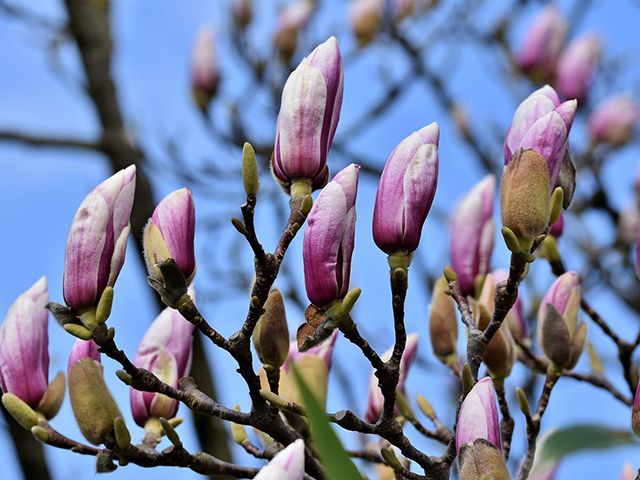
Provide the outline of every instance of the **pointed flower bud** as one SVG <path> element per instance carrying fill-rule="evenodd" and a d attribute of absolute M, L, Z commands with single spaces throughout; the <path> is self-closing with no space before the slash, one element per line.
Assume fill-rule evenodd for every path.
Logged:
<path fill-rule="evenodd" d="M 305 449 L 303 439 L 298 439 L 281 451 L 264 467 L 260 470 L 253 480 L 303 480 L 305 473 L 305 469 L 304 465 L 305 457 Z"/>
<path fill-rule="evenodd" d="M 190 372 L 192 357 L 192 335 L 195 327 L 182 317 L 178 311 L 168 307 L 163 310 L 146 332 L 139 346 L 134 359 L 134 363 L 137 367 L 146 369 L 153 373 L 165 383 L 177 387 L 178 380 Z M 149 417 L 163 417 L 167 419 L 173 418 L 177 411 L 179 402 L 159 393 L 139 391 L 131 388 L 130 393 L 131 408 L 134 419 L 138 425 L 144 426 Z"/>
<path fill-rule="evenodd" d="M 636 477 L 636 470 L 634 470 L 634 467 L 630 464 L 628 463 L 623 466 L 623 468 L 620 479 L 623 480 L 634 480 Z"/>
<path fill-rule="evenodd" d="M 568 27 L 567 22 L 555 5 L 550 4 L 541 10 L 527 31 L 522 47 L 519 52 L 517 60 L 520 67 L 523 71 L 529 73 L 535 80 L 542 80 L 552 76 L 557 62 L 563 47 Z"/>
<path fill-rule="evenodd" d="M 448 290 L 448 283 L 444 277 L 440 277 L 435 283 L 432 296 L 431 304 L 429 308 L 429 325 L 430 339 L 434 355 L 442 362 L 446 363 L 456 356 L 457 347 L 458 331 L 457 319 L 455 306 L 452 297 L 446 293 Z"/>
<path fill-rule="evenodd" d="M 289 59 L 295 51 L 298 43 L 298 35 L 306 27 L 314 8 L 314 4 L 312 0 L 295 0 L 283 8 L 279 15 L 273 40 L 274 45 L 276 49 L 285 59 Z"/>
<path fill-rule="evenodd" d="M 572 369 L 577 363 L 585 345 L 587 327 L 585 323 L 578 324 L 578 316 L 580 305 L 580 287 L 577 272 L 567 272 L 557 278 L 543 298 L 538 314 L 538 337 L 545 355 L 558 367 L 562 369 Z"/>
<path fill-rule="evenodd" d="M 489 442 L 483 439 L 477 439 L 472 443 L 468 443 L 462 446 L 459 453 L 460 475 L 460 480 L 509 480 L 511 478 L 507 469 L 504 457 L 501 451 Z"/>
<path fill-rule="evenodd" d="M 384 403 L 384 398 L 378 384 L 378 379 L 373 372 L 370 378 L 369 385 L 367 405 L 365 417 L 368 422 L 375 423 L 379 418 L 383 411 Z M 415 359 L 417 353 L 418 341 L 418 335 L 414 333 L 408 336 L 405 348 L 400 361 L 399 378 L 397 386 L 397 391 L 404 394 L 405 392 L 405 383 L 409 370 Z M 386 351 L 382 357 L 383 361 L 387 361 L 391 358 L 393 351 L 393 347 Z"/>
<path fill-rule="evenodd" d="M 262 363 L 279 369 L 284 363 L 287 357 L 289 350 L 289 335 L 284 303 L 281 293 L 275 289 L 270 292 L 264 307 L 264 312 L 257 323 L 253 333 L 253 342 L 259 357 Z"/>
<path fill-rule="evenodd" d="M 513 337 L 519 340 L 523 340 L 527 335 L 527 325 L 524 314 L 524 309 L 520 293 L 519 292 L 514 304 L 507 314 L 505 321 L 507 324 Z M 497 287 L 507 282 L 508 276 L 509 275 L 507 271 L 503 269 L 497 269 L 492 272 Z"/>
<path fill-rule="evenodd" d="M 48 349 L 48 311 L 44 308 L 48 302 L 47 280 L 43 276 L 30 288 L 16 299 L 10 308 L 0 329 L 0 385 L 3 393 L 11 393 L 15 395 L 32 408 L 37 408 L 47 389 L 48 385 L 49 356 Z"/>
<path fill-rule="evenodd" d="M 432 203 L 437 186 L 439 129 L 438 124 L 434 122 L 415 132 L 401 141 L 388 158 L 382 173 L 376 196 L 373 219 L 373 234 L 375 242 L 380 249 L 389 255 L 399 252 L 413 252 L 419 245 L 422 228 Z"/>
<path fill-rule="evenodd" d="M 360 46 L 364 46 L 373 40 L 380 29 L 382 25 L 384 8 L 384 0 L 355 0 L 351 3 L 350 10 L 350 19 L 352 30 L 357 39 Z"/>
<path fill-rule="evenodd" d="M 273 175 L 287 192 L 294 180 L 306 179 L 315 190 L 325 185 L 328 177 L 327 158 L 339 120 L 343 94 L 343 66 L 338 43 L 335 37 L 331 37 L 315 48 L 311 54 L 304 58 L 300 64 L 287 80 L 283 90 L 280 111 L 277 118 L 275 146 L 272 162 Z"/>
<path fill-rule="evenodd" d="M 501 451 L 501 437 L 495 393 L 493 383 L 490 377 L 485 377 L 474 386 L 464 400 L 459 411 L 456 434 L 456 449 L 459 454 L 462 446 L 466 444 L 473 444 L 475 440 L 482 439 L 487 441 L 496 448 Z"/>
<path fill-rule="evenodd" d="M 636 124 L 640 118 L 640 110 L 633 100 L 628 97 L 620 95 L 610 98 L 599 104 L 589 118 L 588 124 L 590 136 L 594 142 L 601 143 L 608 143 L 613 146 L 617 147 L 625 145 L 632 138 Z"/>
<path fill-rule="evenodd" d="M 149 275 L 159 281 L 163 281 L 163 277 L 158 266 L 162 261 L 172 258 L 180 269 L 189 284 L 194 277 L 196 265 L 194 251 L 195 219 L 195 209 L 191 189 L 183 188 L 168 194 L 157 206 L 144 231 L 143 238 L 145 258 Z"/>
<path fill-rule="evenodd" d="M 212 28 L 208 26 L 204 26 L 200 30 L 197 35 L 193 48 L 191 71 L 191 77 L 193 97 L 197 104 L 201 109 L 205 109 L 217 91 L 219 80 L 219 74 L 216 55 L 214 32 Z"/>
<path fill-rule="evenodd" d="M 452 266 L 458 277 L 463 295 L 474 295 L 476 276 L 484 276 L 488 271 L 494 244 L 495 228 L 495 223 L 493 219 L 493 211 L 495 188 L 495 177 L 489 174 L 480 182 L 462 199 L 452 217 L 450 238 Z"/>
<path fill-rule="evenodd" d="M 321 191 L 309 214 L 303 242 L 303 255 L 306 291 L 311 302 L 318 307 L 323 307 L 338 299 L 343 298 L 348 292 L 355 231 L 356 211 L 355 206 L 358 182 L 359 165 L 351 164 L 334 176 L 332 181 Z"/>
<path fill-rule="evenodd" d="M 585 98 L 593 76 L 596 70 L 601 54 L 602 47 L 600 39 L 595 35 L 587 35 L 573 41 L 564 51 L 558 61 L 556 72 L 556 87 L 560 95 L 566 99 L 570 99 L 574 98 L 580 100 Z"/>
<path fill-rule="evenodd" d="M 94 360 L 96 363 L 101 364 L 101 358 L 98 345 L 92 340 L 87 340 L 77 339 L 72 348 L 68 361 L 68 371 L 73 364 L 82 359 L 87 358 Z"/>
<path fill-rule="evenodd" d="M 73 220 L 66 244 L 64 275 L 64 298 L 68 306 L 77 311 L 96 306 L 104 289 L 108 286 L 113 286 L 124 262 L 127 238 L 130 230 L 129 219 L 133 204 L 135 188 L 136 167 L 133 165 L 118 172 L 100 184 L 83 200 Z"/>

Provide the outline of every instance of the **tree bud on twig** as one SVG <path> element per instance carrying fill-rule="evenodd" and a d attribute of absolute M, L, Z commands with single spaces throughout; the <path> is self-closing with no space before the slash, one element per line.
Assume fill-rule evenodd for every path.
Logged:
<path fill-rule="evenodd" d="M 431 345 L 434 354 L 441 362 L 445 363 L 456 359 L 458 332 L 457 317 L 454 302 L 448 292 L 448 282 L 444 277 L 440 277 L 436 282 L 434 286 L 431 302 L 429 309 L 429 328 Z"/>
<path fill-rule="evenodd" d="M 289 350 L 289 335 L 284 304 L 282 296 L 278 290 L 275 289 L 270 292 L 264 307 L 264 312 L 257 323 L 253 333 L 253 342 L 261 362 L 266 365 L 276 368 L 280 368 L 284 363 L 287 357 Z"/>

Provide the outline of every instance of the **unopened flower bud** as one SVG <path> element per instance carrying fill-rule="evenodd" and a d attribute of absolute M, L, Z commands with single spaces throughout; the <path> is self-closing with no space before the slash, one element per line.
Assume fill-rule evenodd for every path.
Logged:
<path fill-rule="evenodd" d="M 383 411 L 384 403 L 384 397 L 378 383 L 378 379 L 372 371 L 369 383 L 367 406 L 365 417 L 368 422 L 375 423 L 379 418 Z M 414 333 L 407 337 L 406 345 L 401 357 L 399 371 L 399 378 L 397 386 L 397 391 L 401 394 L 405 394 L 405 383 L 409 370 L 415 359 L 417 353 L 418 341 L 418 335 Z M 393 351 L 393 346 L 380 358 L 386 362 L 391 358 Z"/>
<path fill-rule="evenodd" d="M 438 124 L 434 122 L 402 140 L 391 153 L 384 167 L 377 191 L 373 219 L 373 234 L 376 245 L 383 251 L 389 255 L 399 252 L 414 252 L 419 244 L 423 225 L 431 206 L 437 186 L 439 129 Z"/>
<path fill-rule="evenodd" d="M 384 4 L 384 0 L 355 0 L 351 3 L 350 12 L 350 19 L 353 32 L 357 39 L 360 46 L 364 46 L 373 40 L 381 28 L 383 19 Z"/>
<path fill-rule="evenodd" d="M 573 41 L 563 52 L 558 61 L 556 72 L 556 80 L 555 84 L 558 91 L 561 96 L 566 99 L 576 99 L 581 100 L 585 98 L 593 76 L 596 70 L 601 55 L 602 47 L 600 39 L 594 35 L 587 35 Z"/>
<path fill-rule="evenodd" d="M 432 296 L 431 304 L 429 308 L 429 328 L 431 345 L 435 356 L 442 362 L 446 363 L 455 358 L 457 349 L 458 329 L 455 305 L 453 300 L 448 293 L 448 282 L 444 277 L 440 277 L 435 283 Z"/>
<path fill-rule="evenodd" d="M 206 26 L 201 28 L 197 35 L 193 48 L 191 72 L 192 78 L 192 91 L 194 100 L 201 110 L 205 110 L 216 93 L 219 81 L 219 74 L 216 55 L 214 32 L 211 27 Z"/>
<path fill-rule="evenodd" d="M 253 333 L 253 342 L 261 362 L 277 369 L 283 365 L 287 357 L 289 349 L 289 335 L 284 303 L 282 296 L 279 291 L 274 289 L 270 292 L 264 307 L 264 312 L 257 323 Z"/>
<path fill-rule="evenodd" d="M 306 27 L 314 8 L 314 4 L 312 0 L 295 0 L 283 8 L 279 15 L 273 40 L 274 45 L 279 54 L 286 59 L 290 59 L 296 49 L 298 42 L 298 35 Z"/>
<path fill-rule="evenodd" d="M 356 213 L 355 205 L 358 183 L 359 165 L 351 164 L 337 174 L 334 178 L 320 193 L 309 214 L 303 242 L 303 255 L 306 291 L 311 302 L 318 307 L 324 307 L 338 299 L 344 298 L 348 291 L 351 267 L 351 260 L 354 244 Z"/>
<path fill-rule="evenodd" d="M 607 143 L 615 147 L 619 147 L 624 145 L 632 138 L 636 124 L 640 118 L 640 110 L 637 104 L 627 96 L 616 96 L 606 100 L 598 105 L 589 118 L 588 124 L 591 140 L 597 143 Z"/>
<path fill-rule="evenodd" d="M 105 288 L 114 285 L 124 261 L 128 235 L 130 230 L 129 219 L 134 199 L 136 172 L 136 167 L 133 165 L 118 172 L 100 184 L 83 200 L 73 220 L 66 244 L 63 293 L 67 305 L 77 311 L 96 306 Z"/>
<path fill-rule="evenodd" d="M 621 474 L 620 480 L 633 480 L 636 478 L 637 472 L 632 465 L 627 463 L 623 466 L 623 470 Z"/>
<path fill-rule="evenodd" d="M 486 377 L 475 384 L 462 403 L 458 416 L 456 435 L 456 449 L 459 455 L 464 444 L 472 444 L 479 439 L 485 440 L 501 452 L 501 435 L 494 386 L 490 377 Z"/>
<path fill-rule="evenodd" d="M 577 363 L 584 348 L 588 326 L 584 323 L 578 324 L 578 316 L 580 305 L 580 288 L 578 276 L 575 272 L 567 272 L 557 278 L 543 298 L 538 314 L 538 337 L 545 355 L 560 369 L 572 369 Z"/>
<path fill-rule="evenodd" d="M 298 439 L 277 454 L 266 466 L 262 468 L 254 478 L 254 480 L 302 480 L 305 475 L 305 448 L 303 439 Z"/>
<path fill-rule="evenodd" d="M 89 358 L 101 365 L 101 359 L 98 345 L 92 340 L 85 341 L 81 339 L 77 339 L 73 346 L 69 356 L 67 368 L 69 370 L 74 363 L 84 358 Z"/>
<path fill-rule="evenodd" d="M 509 311 L 504 321 L 508 326 L 511 333 L 512 337 L 519 340 L 523 340 L 527 335 L 527 326 L 524 314 L 524 309 L 521 296 L 519 293 L 513 306 Z M 492 272 L 497 287 L 506 282 L 509 274 L 506 270 L 498 269 Z"/>
<path fill-rule="evenodd" d="M 146 332 L 139 346 L 134 359 L 134 366 L 148 370 L 154 374 L 162 381 L 174 387 L 178 387 L 178 380 L 189 373 L 192 360 L 192 336 L 195 326 L 183 318 L 177 310 L 167 307 L 159 315 Z M 159 393 L 138 391 L 131 387 L 130 392 L 130 401 L 133 418 L 139 426 L 144 427 L 150 417 L 162 417 L 169 419 L 175 417 L 179 405 L 178 401 Z"/>
<path fill-rule="evenodd" d="M 232 6 L 232 14 L 234 22 L 237 28 L 242 29 L 246 28 L 251 22 L 253 18 L 253 0 L 235 0 Z"/>
<path fill-rule="evenodd" d="M 452 266 L 457 275 L 463 295 L 473 295 L 476 277 L 485 275 L 488 271 L 494 244 L 495 224 L 493 217 L 493 211 L 495 188 L 495 177 L 489 174 L 468 193 L 458 205 L 452 217 L 450 237 Z"/>
<path fill-rule="evenodd" d="M 521 49 L 518 54 L 517 60 L 520 68 L 531 76 L 534 80 L 539 81 L 546 79 L 552 76 L 563 46 L 568 28 L 567 22 L 558 9 L 551 4 L 542 9 L 528 29 Z"/>
<path fill-rule="evenodd" d="M 502 452 L 489 442 L 483 439 L 477 439 L 471 444 L 466 444 L 462 446 L 459 453 L 460 473 L 460 480 L 509 480 L 510 478 Z"/>
<path fill-rule="evenodd" d="M 564 229 L 564 217 L 562 213 L 553 225 L 552 223 L 549 233 L 549 234 L 555 237 L 555 238 L 559 238 L 562 234 Z"/>
<path fill-rule="evenodd" d="M 196 265 L 194 251 L 195 219 L 195 210 L 191 190 L 185 188 L 175 191 L 166 196 L 157 206 L 151 218 L 145 228 L 143 238 L 145 259 L 149 276 L 163 283 L 163 276 L 158 266 L 162 262 L 170 258 L 174 260 L 189 284 L 194 277 Z"/>

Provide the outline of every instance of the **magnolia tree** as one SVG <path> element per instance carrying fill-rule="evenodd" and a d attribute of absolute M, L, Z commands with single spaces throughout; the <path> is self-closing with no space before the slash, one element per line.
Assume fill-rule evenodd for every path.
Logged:
<path fill-rule="evenodd" d="M 551 82 L 534 90 L 519 104 L 504 138 L 504 165 L 500 177 L 488 173 L 459 201 L 450 218 L 450 257 L 433 283 L 428 320 L 430 348 L 422 346 L 459 385 L 459 397 L 450 404 L 453 422 L 445 422 L 423 395 L 411 399 L 407 389 L 409 371 L 418 351 L 418 336 L 405 327 L 405 302 L 424 225 L 437 192 L 440 137 L 438 119 L 407 135 L 389 155 L 380 175 L 373 208 L 372 241 L 388 257 L 391 315 L 380 320 L 393 326 L 394 337 L 387 352 L 376 352 L 351 314 L 362 291 L 349 282 L 355 245 L 356 209 L 361 164 L 353 163 L 333 174 L 326 165 L 341 115 L 344 75 L 339 43 L 333 36 L 313 49 L 290 74 L 282 90 L 270 165 L 274 180 L 289 199 L 289 214 L 274 251 L 265 249 L 253 218 L 260 199 L 260 166 L 250 142 L 242 148 L 242 183 L 246 198 L 232 224 L 252 251 L 254 272 L 246 314 L 234 334 L 226 337 L 199 311 L 193 286 L 196 273 L 195 237 L 196 217 L 192 191 L 185 187 L 161 199 L 144 227 L 142 240 L 149 284 L 166 307 L 149 327 L 135 353 L 118 348 L 117 321 L 109 319 L 130 232 L 136 185 L 136 165 L 127 166 L 95 187 L 82 202 L 70 224 L 65 253 L 62 297 L 51 300 L 43 277 L 13 303 L 0 330 L 0 384 L 5 409 L 40 442 L 81 455 L 95 456 L 97 472 L 108 472 L 131 463 L 146 467 L 180 466 L 202 474 L 245 478 L 291 480 L 315 478 L 356 479 L 375 472 L 378 478 L 425 479 L 552 479 L 562 455 L 585 448 L 632 442 L 630 434 L 602 427 L 586 426 L 540 433 L 542 420 L 558 383 L 568 377 L 606 391 L 629 408 L 631 429 L 640 435 L 640 398 L 622 392 L 604 371 L 595 348 L 589 343 L 590 374 L 573 371 L 587 346 L 589 324 L 603 331 L 616 345 L 622 376 L 630 391 L 635 392 L 639 377 L 632 360 L 640 338 L 621 338 L 581 293 L 582 276 L 563 258 L 559 240 L 565 227 L 564 212 L 572 207 L 577 173 L 568 139 L 580 104 L 585 98 L 600 55 L 600 42 L 594 37 L 581 38 L 566 46 L 567 23 L 554 6 L 544 8 L 529 29 L 513 64 L 537 82 Z M 192 340 L 195 330 L 232 358 L 249 394 L 250 409 L 224 405 L 204 393 L 191 376 Z M 350 342 L 371 366 L 364 414 L 348 410 L 326 413 L 327 389 L 334 346 L 337 341 Z M 204 451 L 194 452 L 180 440 L 177 413 L 180 406 L 227 422 L 235 443 L 265 464 L 228 462 Z M 620 147 L 631 140 L 639 111 L 630 99 L 618 96 L 601 104 L 589 117 L 590 144 L 585 155 L 592 158 L 599 147 Z M 285 297 L 274 286 L 293 239 L 302 234 L 302 261 L 308 305 L 303 323 L 286 321 Z M 212 31 L 203 29 L 196 43 L 193 76 L 193 97 L 204 111 L 216 92 L 219 76 L 215 64 Z M 300 1 L 283 11 L 274 44 L 285 58 L 294 55 L 299 31 L 313 10 L 314 2 Z M 49 311 L 64 330 L 77 339 L 69 355 L 66 375 L 61 372 L 49 383 L 48 322 Z M 354 1 L 351 23 L 362 47 L 373 40 L 382 28 L 382 2 Z M 145 431 L 135 439 L 104 379 L 102 361 L 119 364 L 118 378 L 130 389 L 130 408 L 135 423 Z M 521 293 L 534 263 L 547 263 L 556 277 L 528 316 Z M 62 405 L 67 387 L 74 416 L 85 441 L 70 437 L 52 421 Z M 517 362 L 545 380 L 539 393 L 524 384 L 509 390 L 505 383 Z M 508 268 L 491 270 L 496 228 L 511 256 Z M 522 421 L 526 455 L 509 463 L 516 421 Z M 251 21 L 251 1 L 237 1 L 232 12 L 241 30 Z M 361 450 L 346 450 L 336 430 L 355 432 L 366 438 Z M 390 2 L 398 19 L 430 5 L 410 2 Z M 414 432 L 442 445 L 435 455 L 416 446 Z M 633 466 L 624 467 L 623 479 L 635 478 Z M 499 187 L 499 216 L 493 213 Z M 170 446 L 159 447 L 165 436 Z"/>

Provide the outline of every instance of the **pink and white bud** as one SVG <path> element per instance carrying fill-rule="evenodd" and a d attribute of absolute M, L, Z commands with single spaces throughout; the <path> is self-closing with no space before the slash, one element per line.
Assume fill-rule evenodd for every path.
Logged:
<path fill-rule="evenodd" d="M 550 227 L 549 235 L 550 234 L 556 238 L 558 238 L 562 235 L 564 228 L 564 216 L 562 212 L 554 224 Z"/>
<path fill-rule="evenodd" d="M 283 8 L 279 15 L 273 40 L 274 46 L 282 56 L 289 58 L 295 52 L 300 31 L 304 29 L 310 18 L 314 8 L 314 4 L 312 0 L 295 0 Z"/>
<path fill-rule="evenodd" d="M 601 54 L 602 47 L 600 39 L 594 35 L 587 35 L 573 41 L 564 51 L 558 61 L 556 72 L 556 87 L 560 96 L 566 99 L 576 99 L 581 100 L 585 98 L 593 76 L 596 70 Z"/>
<path fill-rule="evenodd" d="M 531 149 L 538 153 L 545 159 L 549 171 L 550 187 L 554 188 L 565 155 L 568 151 L 568 136 L 576 114 L 577 102 L 572 100 L 561 103 L 556 91 L 551 87 L 547 85 L 534 92 L 521 103 L 515 113 L 504 143 L 505 165 L 509 164 L 513 155 L 520 150 Z"/>
<path fill-rule="evenodd" d="M 195 209 L 191 189 L 183 188 L 169 194 L 158 204 L 144 230 L 143 239 L 146 264 L 150 276 L 161 281 L 162 277 L 158 264 L 165 260 L 172 258 L 180 269 L 188 283 L 192 282 L 195 272 L 196 264 L 194 250 L 195 222 Z"/>
<path fill-rule="evenodd" d="M 550 4 L 542 9 L 528 29 L 521 49 L 518 54 L 517 59 L 520 68 L 525 72 L 530 73 L 536 78 L 544 79 L 552 75 L 563 47 L 568 27 L 567 22 L 555 5 Z"/>
<path fill-rule="evenodd" d="M 378 384 L 378 379 L 373 372 L 370 377 L 366 412 L 365 417 L 368 422 L 373 423 L 377 422 L 383 411 L 384 403 L 384 398 Z M 397 390 L 404 394 L 405 392 L 405 383 L 409 370 L 415 359 L 417 353 L 418 341 L 418 334 L 415 333 L 408 336 L 405 348 L 401 358 L 399 372 L 399 378 L 397 386 Z M 383 361 L 388 361 L 391 357 L 393 352 L 393 346 L 382 355 Z"/>
<path fill-rule="evenodd" d="M 571 322 L 574 323 L 578 313 L 575 299 L 578 298 L 577 306 L 579 306 L 580 290 L 579 278 L 576 272 L 571 271 L 565 273 L 556 279 L 543 298 L 540 306 L 539 315 L 541 320 L 546 314 L 547 305 L 552 305 L 562 317 L 570 315 Z"/>
<path fill-rule="evenodd" d="M 299 352 L 297 341 L 291 341 L 288 355 L 283 367 L 284 371 L 287 372 L 290 370 L 292 364 L 295 365 L 299 363 L 302 359 L 309 357 L 314 357 L 320 359 L 324 364 L 327 370 L 331 370 L 333 352 L 337 338 L 337 331 L 334 331 L 329 338 L 318 345 L 311 348 L 303 352 Z"/>
<path fill-rule="evenodd" d="M 81 339 L 77 339 L 73 346 L 69 356 L 67 370 L 69 371 L 74 364 L 83 359 L 88 358 L 94 360 L 96 363 L 101 364 L 101 359 L 99 347 L 93 340 L 86 341 Z"/>
<path fill-rule="evenodd" d="M 33 408 L 37 407 L 44 395 L 48 387 L 49 354 L 48 349 L 48 312 L 45 307 L 48 302 L 47 280 L 43 276 L 31 287 L 17 298 L 10 308 L 0 329 L 0 386 L 3 393 L 12 393 Z"/>
<path fill-rule="evenodd" d="M 485 377 L 474 386 L 464 400 L 459 410 L 456 434 L 456 449 L 459 454 L 462 445 L 471 444 L 478 439 L 485 439 L 499 450 L 501 450 L 501 434 L 493 382 L 490 377 Z"/>
<path fill-rule="evenodd" d="M 335 175 L 334 179 L 321 191 L 309 214 L 303 242 L 303 256 L 306 292 L 311 302 L 318 307 L 323 307 L 338 299 L 343 298 L 348 291 L 355 231 L 356 213 L 355 205 L 358 183 L 359 165 L 351 164 Z"/>
<path fill-rule="evenodd" d="M 272 162 L 272 170 L 275 177 L 288 192 L 292 180 L 303 179 L 310 181 L 314 190 L 325 185 L 328 177 L 327 158 L 339 120 L 343 94 L 343 67 L 338 43 L 334 36 L 328 40 L 316 47 L 310 55 L 306 57 L 288 78 L 282 93 L 281 105 L 277 120 L 275 146 Z"/>
<path fill-rule="evenodd" d="M 620 479 L 623 480 L 634 480 L 636 477 L 636 471 L 632 465 L 628 463 L 623 466 L 623 468 Z"/>
<path fill-rule="evenodd" d="M 494 200 L 496 181 L 494 175 L 489 174 L 470 191 L 457 206 L 451 221 L 451 232 L 450 237 L 452 266 L 458 277 L 463 295 L 474 295 L 476 276 L 483 276 L 488 272 L 494 244 L 495 230 L 495 223 L 493 217 Z"/>
<path fill-rule="evenodd" d="M 165 308 L 148 329 L 138 347 L 134 361 L 136 366 L 150 371 L 167 384 L 177 387 L 179 379 L 187 375 L 190 371 L 192 359 L 192 336 L 195 326 L 181 316 L 178 311 L 171 308 Z M 144 426 L 149 417 L 163 417 L 169 419 L 174 417 L 179 405 L 178 401 L 157 393 L 140 391 L 130 388 L 130 395 L 131 408 L 134 419 L 138 425 Z"/>
<path fill-rule="evenodd" d="M 354 0 L 350 6 L 350 21 L 353 32 L 361 46 L 368 44 L 376 35 L 382 26 L 385 0 Z"/>
<path fill-rule="evenodd" d="M 196 102 L 201 108 L 205 108 L 211 100 L 217 91 L 219 80 L 219 71 L 217 61 L 214 30 L 210 26 L 205 26 L 200 29 L 197 35 L 193 48 L 191 71 L 191 77 L 193 93 Z"/>
<path fill-rule="evenodd" d="M 254 478 L 254 480 L 303 480 L 305 473 L 305 469 L 304 465 L 305 459 L 305 448 L 303 439 L 298 439 L 277 454 L 266 466 L 262 468 Z"/>
<path fill-rule="evenodd" d="M 598 105 L 589 118 L 588 124 L 590 136 L 594 142 L 603 143 L 608 143 L 614 146 L 621 146 L 627 143 L 633 135 L 637 123 L 640 118 L 640 110 L 634 101 L 625 96 L 616 96 L 606 100 Z"/>
<path fill-rule="evenodd" d="M 73 220 L 66 244 L 63 293 L 67 305 L 77 311 L 96 305 L 106 286 L 113 286 L 124 262 L 127 240 L 130 229 L 129 221 L 134 199 L 136 172 L 136 167 L 133 165 L 118 172 L 100 184 L 83 200 Z"/>
<path fill-rule="evenodd" d="M 382 173 L 376 196 L 373 219 L 373 234 L 376 245 L 383 251 L 389 255 L 399 252 L 413 252 L 419 245 L 422 228 L 432 203 L 437 185 L 439 128 L 437 123 L 433 122 L 420 130 L 413 133 L 400 142 L 388 158 Z"/>

